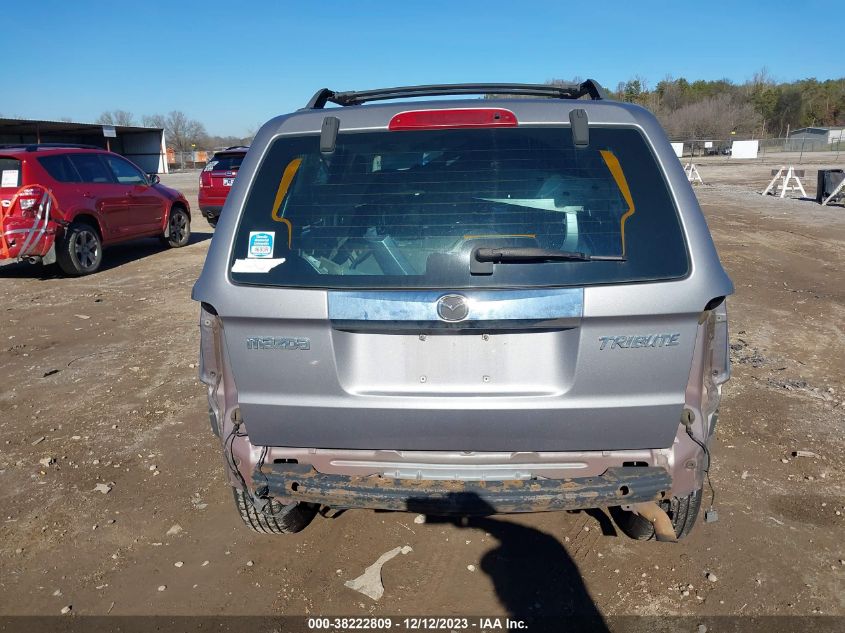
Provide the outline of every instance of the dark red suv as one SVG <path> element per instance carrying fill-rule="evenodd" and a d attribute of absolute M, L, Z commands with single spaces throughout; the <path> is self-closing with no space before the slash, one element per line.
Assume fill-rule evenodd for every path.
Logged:
<path fill-rule="evenodd" d="M 243 160 L 249 148 L 248 146 L 235 146 L 216 152 L 201 173 L 199 186 L 198 199 L 201 212 L 211 226 L 215 227 L 223 206 Z"/>
<path fill-rule="evenodd" d="M 41 145 L 0 145 L 0 260 L 16 259 L 48 264 L 56 262 L 67 275 L 83 275 L 95 272 L 100 267 L 104 247 L 137 238 L 158 236 L 169 247 L 181 247 L 188 243 L 190 235 L 190 206 L 182 193 L 160 184 L 158 175 L 147 175 L 139 167 L 120 155 L 93 147 L 64 145 Z"/>

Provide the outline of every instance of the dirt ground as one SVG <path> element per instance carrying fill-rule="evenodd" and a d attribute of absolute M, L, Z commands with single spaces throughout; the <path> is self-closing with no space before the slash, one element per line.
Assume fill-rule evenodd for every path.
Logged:
<path fill-rule="evenodd" d="M 0 268 L 0 565 L 0 614 L 57 614 L 68 605 L 72 614 L 327 614 L 560 615 L 598 611 L 604 615 L 845 615 L 845 207 L 756 195 L 769 180 L 770 163 L 716 159 L 698 162 L 705 185 L 696 187 L 722 259 L 737 286 L 729 304 L 734 379 L 725 388 L 712 472 L 719 521 L 700 524 L 681 544 L 635 542 L 622 536 L 603 512 L 513 516 L 471 521 L 466 525 L 415 522 L 413 514 L 348 511 L 333 519 L 319 517 L 302 534 L 264 538 L 245 529 L 234 509 L 217 440 L 210 432 L 204 391 L 197 379 L 198 307 L 189 298 L 213 232 L 197 213 L 189 247 L 166 251 L 153 239 L 108 250 L 102 272 L 82 279 L 59 278 L 53 270 L 20 264 Z M 377 602 L 343 585 L 397 545 L 413 548 L 383 566 L 384 596 Z M 196 172 L 163 176 L 164 183 L 181 189 L 196 205 Z M 806 193 L 815 194 L 815 165 L 807 165 Z M 813 451 L 815 457 L 791 457 L 795 450 Z"/>

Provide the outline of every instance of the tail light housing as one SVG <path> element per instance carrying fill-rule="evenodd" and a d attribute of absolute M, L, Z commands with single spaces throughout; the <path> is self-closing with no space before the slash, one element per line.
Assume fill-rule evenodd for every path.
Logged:
<path fill-rule="evenodd" d="M 36 188 L 25 188 L 19 192 L 17 202 L 21 212 L 21 217 L 35 218 L 36 213 L 36 209 L 39 202 L 43 195 L 43 192 Z"/>
<path fill-rule="evenodd" d="M 207 187 L 211 186 L 211 176 L 210 172 L 209 165 L 204 168 L 200 175 L 200 187 Z"/>

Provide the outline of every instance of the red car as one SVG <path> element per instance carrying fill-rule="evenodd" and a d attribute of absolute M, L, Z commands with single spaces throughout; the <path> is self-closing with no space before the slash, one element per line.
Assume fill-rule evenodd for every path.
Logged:
<path fill-rule="evenodd" d="M 234 146 L 215 153 L 213 157 L 202 171 L 200 177 L 198 199 L 201 212 L 211 226 L 215 227 L 223 206 L 243 160 L 249 148 L 245 146 Z"/>
<path fill-rule="evenodd" d="M 186 245 L 190 237 L 190 205 L 182 194 L 161 184 L 157 175 L 147 175 L 139 167 L 120 155 L 93 147 L 73 145 L 40 144 L 36 145 L 0 145 L 0 259 L 50 263 L 56 262 L 67 275 L 83 275 L 95 272 L 101 265 L 104 247 L 137 238 L 158 236 L 167 245 L 174 248 Z"/>

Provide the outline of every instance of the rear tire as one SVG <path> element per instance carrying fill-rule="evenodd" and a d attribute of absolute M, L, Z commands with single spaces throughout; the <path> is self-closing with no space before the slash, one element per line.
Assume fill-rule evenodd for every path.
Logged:
<path fill-rule="evenodd" d="M 700 508 L 702 490 L 700 489 L 689 495 L 682 497 L 674 497 L 670 500 L 659 504 L 668 514 L 672 522 L 677 538 L 680 539 L 688 535 L 694 526 Z M 638 540 L 654 540 L 656 531 L 651 523 L 636 513 L 624 510 L 619 506 L 609 508 L 611 516 L 622 532 L 631 538 Z"/>
<path fill-rule="evenodd" d="M 181 207 L 177 206 L 171 209 L 168 219 L 168 234 L 166 237 L 162 236 L 163 243 L 172 248 L 179 248 L 188 244 L 190 237 L 190 218 L 186 210 Z"/>
<path fill-rule="evenodd" d="M 80 222 L 73 222 L 65 230 L 64 234 L 58 241 L 56 245 L 56 260 L 61 270 L 66 274 L 72 276 L 81 276 L 93 273 L 101 266 L 103 253 L 102 244 L 97 230 L 89 224 Z"/>
<path fill-rule="evenodd" d="M 259 512 L 254 506 L 249 493 L 233 488 L 233 492 L 236 506 L 245 525 L 255 532 L 267 534 L 286 534 L 297 533 L 306 527 L 314 518 L 319 508 L 315 505 L 299 503 L 284 505 L 272 500 L 265 513 Z"/>
<path fill-rule="evenodd" d="M 216 228 L 217 223 L 218 221 L 218 217 L 216 216 L 210 216 L 207 218 L 207 222 L 212 228 Z"/>

